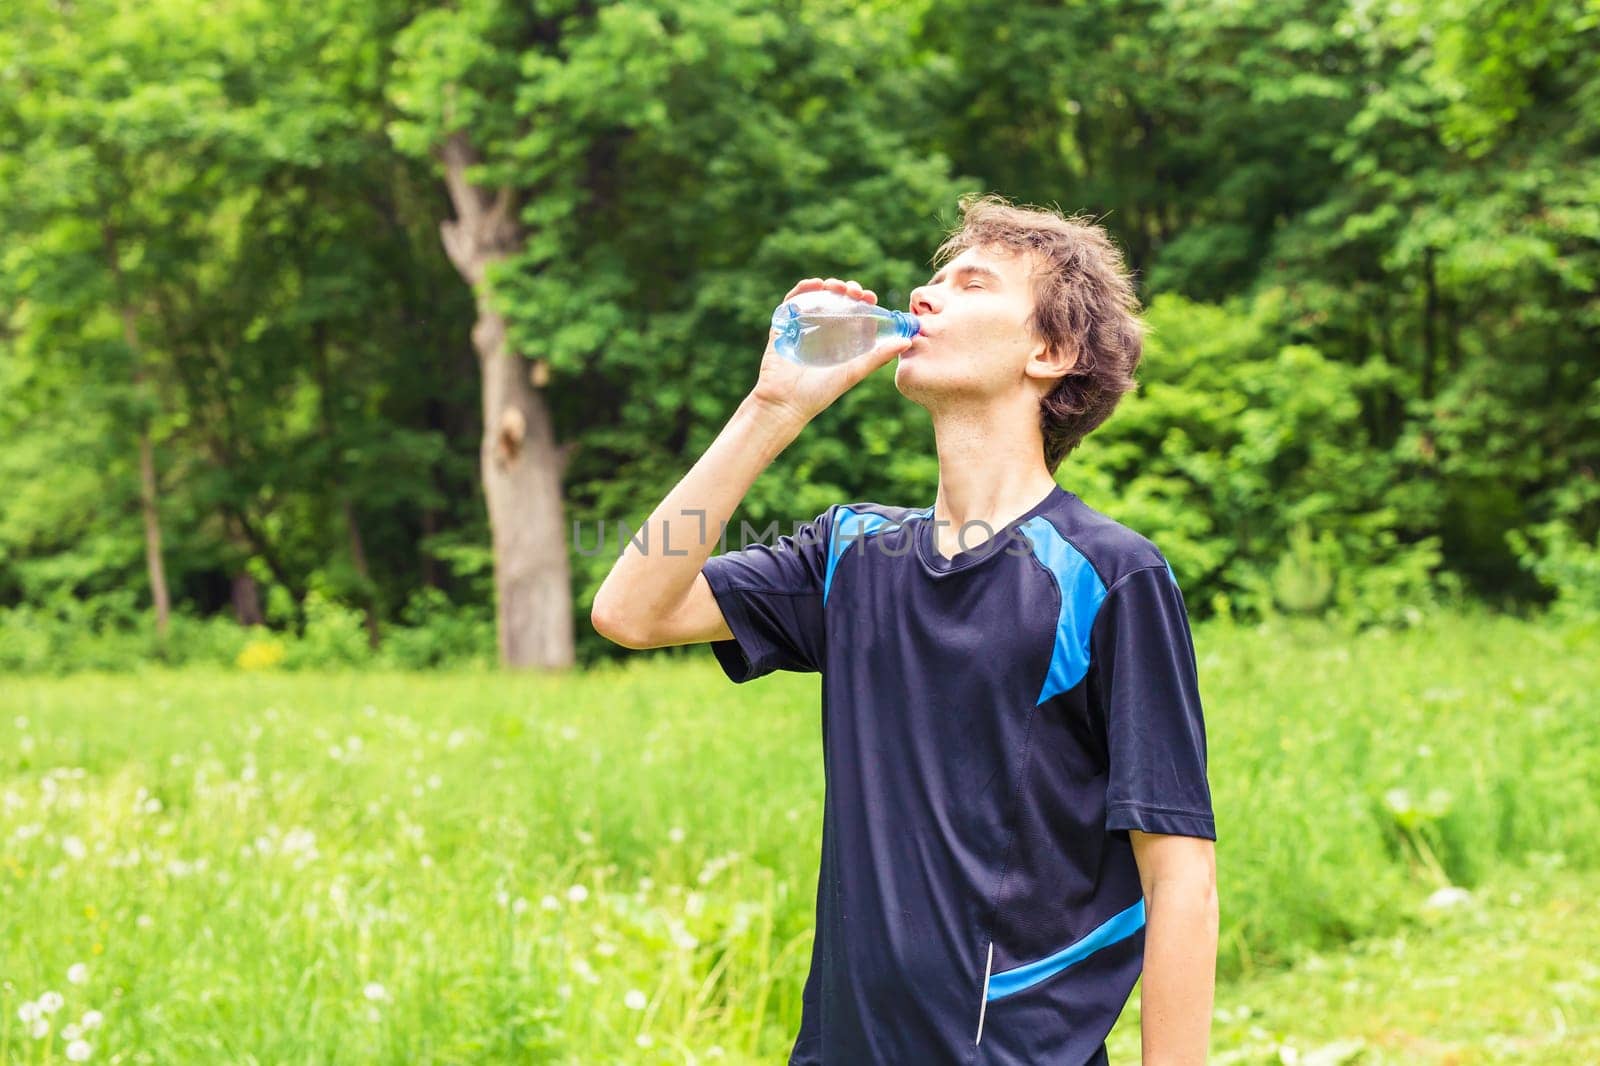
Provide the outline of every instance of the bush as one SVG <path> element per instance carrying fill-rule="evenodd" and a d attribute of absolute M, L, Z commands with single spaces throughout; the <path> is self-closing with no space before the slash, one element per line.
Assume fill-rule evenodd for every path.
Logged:
<path fill-rule="evenodd" d="M 147 667 L 205 665 L 249 671 L 315 669 L 379 665 L 399 669 L 424 669 L 451 666 L 491 666 L 497 660 L 493 614 L 485 607 L 453 605 L 438 589 L 422 589 L 413 595 L 401 613 L 400 624 L 384 626 L 379 650 L 370 649 L 363 612 L 314 590 L 304 603 L 306 627 L 298 636 L 287 625 L 244 627 L 222 614 L 205 617 L 175 611 L 165 642 L 156 635 L 150 609 L 133 589 L 84 600 L 61 596 L 45 604 L 0 610 L 0 674 L 61 674 L 83 671 L 136 671 Z"/>
<path fill-rule="evenodd" d="M 1293 333 L 1279 292 L 1268 290 L 1253 298 L 1215 307 L 1164 294 L 1151 303 L 1149 355 L 1140 372 L 1140 389 L 1066 461 L 1060 477 L 1090 504 L 1152 538 L 1167 555 L 1196 617 L 1219 612 L 1261 620 L 1283 613 L 1340 620 L 1353 627 L 1414 625 L 1455 583 L 1441 573 L 1442 553 L 1432 530 L 1443 490 L 1409 450 L 1374 439 L 1363 414 L 1362 395 L 1389 388 L 1394 370 L 1377 361 L 1357 367 L 1328 359 L 1315 348 L 1280 341 Z"/>
<path fill-rule="evenodd" d="M 430 668 L 453 664 L 491 665 L 498 660 L 494 614 L 485 606 L 456 606 L 440 589 L 422 588 L 412 594 L 401 614 L 404 627 L 387 630 L 380 656 L 385 663 L 399 668 L 412 669 Z"/>
<path fill-rule="evenodd" d="M 1585 542 L 1564 520 L 1553 520 L 1531 527 L 1527 531 L 1511 530 L 1505 535 L 1522 565 L 1556 595 L 1550 609 L 1556 616 L 1579 619 L 1600 617 L 1600 537 Z"/>
<path fill-rule="evenodd" d="M 314 587 L 308 594 L 304 603 L 305 626 L 302 634 L 287 645 L 284 665 L 292 669 L 366 665 L 374 660 L 374 652 L 370 645 L 364 614 L 361 610 L 338 602 Z"/>

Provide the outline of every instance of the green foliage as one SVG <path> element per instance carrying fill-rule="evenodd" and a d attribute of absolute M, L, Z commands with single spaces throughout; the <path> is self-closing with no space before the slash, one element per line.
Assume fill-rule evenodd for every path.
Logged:
<path fill-rule="evenodd" d="M 382 612 L 402 605 L 417 564 L 411 527 L 425 511 L 435 525 L 482 527 L 471 493 L 473 463 L 458 448 L 465 424 L 447 408 L 471 397 L 451 365 L 466 341 L 459 323 L 470 301 L 446 279 L 418 168 L 408 168 L 382 140 L 385 56 L 372 45 L 392 35 L 405 10 L 386 3 L 344 3 L 301 11 L 256 3 L 135 5 L 97 0 L 64 10 L 30 0 L 6 8 L 0 53 L 0 142 L 0 227 L 8 236 L 0 261 L 0 302 L 9 309 L 0 332 L 0 425 L 9 443 L 0 476 L 0 603 L 146 587 L 134 440 L 145 432 L 155 441 L 157 506 L 175 598 L 207 614 L 218 607 L 216 588 L 241 572 L 254 573 L 299 604 L 314 585 Z M 366 574 L 352 546 L 359 535 L 370 547 Z"/>
<path fill-rule="evenodd" d="M 42 603 L 22 605 L 0 611 L 0 673 L 65 673 L 89 670 L 136 670 L 143 665 L 232 664 L 250 637 L 248 632 L 222 616 L 200 618 L 181 611 L 172 618 L 171 639 L 164 646 L 158 639 L 135 589 L 120 589 L 89 598 L 58 593 Z"/>
<path fill-rule="evenodd" d="M 1561 516 L 1526 530 L 1508 530 L 1505 535 L 1521 564 L 1555 595 L 1554 612 L 1557 617 L 1600 622 L 1600 530 L 1591 524 L 1585 529 L 1580 516 L 1589 514 L 1600 496 L 1600 483 L 1591 471 L 1586 471 L 1566 487 L 1558 498 Z"/>
<path fill-rule="evenodd" d="M 1284 296 L 1268 289 L 1255 298 L 1215 307 L 1163 295 L 1148 310 L 1152 330 L 1137 392 L 1066 461 L 1064 479 L 1092 505 L 1154 538 L 1169 558 L 1191 607 L 1259 617 L 1285 610 L 1334 613 L 1353 624 L 1413 624 L 1452 582 L 1439 574 L 1438 541 L 1428 534 L 1439 489 L 1399 452 L 1376 447 L 1363 420 L 1359 397 L 1390 373 L 1380 362 L 1354 368 L 1328 359 L 1309 345 L 1282 345 Z"/>
<path fill-rule="evenodd" d="M 295 667 L 312 668 L 345 665 L 361 666 L 371 662 L 372 654 L 361 612 L 328 597 L 318 589 L 312 589 L 304 603 L 306 621 L 301 637 L 293 646 L 287 661 Z"/>
<path fill-rule="evenodd" d="M 799 276 L 854 276 L 903 307 L 964 190 L 982 189 L 1100 217 L 1129 252 L 1155 327 L 1139 393 L 1062 468 L 1062 483 L 1166 548 L 1196 615 L 1326 614 L 1349 627 L 1413 624 L 1436 598 L 1472 595 L 1504 607 L 1592 602 L 1600 412 L 1592 359 L 1600 338 L 1600 12 L 1591 4 L 1473 0 L 1392 6 L 1281 0 L 1265 5 L 1100 0 L 1056 7 L 928 0 L 913 5 L 632 0 L 604 5 L 344 0 L 323 4 L 15 0 L 0 11 L 0 607 L 63 618 L 62 598 L 148 604 L 137 443 L 152 441 L 168 579 L 181 614 L 220 618 L 240 577 L 257 583 L 288 661 L 362 661 L 342 610 L 371 616 L 409 662 L 468 653 L 492 603 L 492 569 L 477 470 L 481 413 L 469 338 L 475 302 L 440 250 L 440 143 L 464 136 L 482 159 L 471 180 L 512 192 L 524 235 L 491 279 L 514 345 L 539 367 L 562 444 L 569 518 L 585 530 L 641 520 L 706 447 L 753 380 L 770 306 Z M 927 419 L 880 373 L 827 410 L 752 489 L 733 521 L 787 527 L 845 499 L 926 505 L 939 476 Z M 581 622 L 612 555 L 573 553 L 574 609 Z M 463 626 L 405 623 L 418 595 L 457 606 Z M 140 610 L 131 606 L 92 624 L 144 648 Z M 579 624 L 585 661 L 619 653 Z"/>
<path fill-rule="evenodd" d="M 1279 605 L 1291 612 L 1316 613 L 1329 604 L 1334 585 L 1334 570 L 1329 557 L 1337 548 L 1330 533 L 1324 531 L 1320 540 L 1313 544 L 1308 524 L 1301 523 L 1290 533 L 1289 546 L 1280 559 L 1271 576 L 1274 598 Z"/>
<path fill-rule="evenodd" d="M 381 661 L 386 665 L 402 669 L 419 669 L 443 667 L 488 666 L 494 662 L 495 622 L 492 612 L 481 601 L 475 605 L 461 606 L 454 604 L 438 589 L 424 588 L 414 593 L 400 614 L 401 626 L 389 629 L 384 638 Z"/>
<path fill-rule="evenodd" d="M 224 615 L 201 617 L 182 611 L 174 613 L 169 641 L 160 642 L 135 590 L 125 589 L 90 598 L 60 594 L 46 602 L 0 609 L 0 674 L 36 675 L 185 666 L 242 670 L 246 672 L 361 667 L 408 669 L 488 667 L 495 659 L 494 619 L 484 605 L 453 605 L 440 590 L 423 588 L 413 595 L 395 624 L 384 627 L 381 648 L 370 648 L 363 612 L 314 590 L 307 598 L 303 631 L 240 626 Z"/>

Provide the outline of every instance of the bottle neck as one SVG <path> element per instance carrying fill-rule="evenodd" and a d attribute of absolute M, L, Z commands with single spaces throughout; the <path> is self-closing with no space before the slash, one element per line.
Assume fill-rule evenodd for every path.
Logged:
<path fill-rule="evenodd" d="M 920 323 L 913 314 L 892 309 L 891 314 L 896 327 L 898 336 L 909 339 L 917 336 L 920 332 Z"/>

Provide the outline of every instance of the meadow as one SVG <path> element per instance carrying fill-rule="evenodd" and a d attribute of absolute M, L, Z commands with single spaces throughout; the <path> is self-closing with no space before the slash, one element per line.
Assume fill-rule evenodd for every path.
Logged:
<path fill-rule="evenodd" d="M 809 952 L 822 793 L 816 677 L 783 673 L 734 687 L 701 648 L 550 679 L 494 673 L 311 673 L 190 670 L 0 679 L 0 1063 L 741 1063 L 782 1061 L 797 1023 Z M 1600 665 L 1591 628 L 1472 613 L 1443 614 L 1412 630 L 1345 636 L 1317 626 L 1204 624 L 1195 628 L 1217 821 L 1222 923 L 1214 1061 L 1228 1063 L 1593 1062 L 1599 1058 L 1600 925 L 1587 902 L 1600 886 Z M 1137 1062 L 1137 990 L 1112 1039 L 1112 1062 Z"/>

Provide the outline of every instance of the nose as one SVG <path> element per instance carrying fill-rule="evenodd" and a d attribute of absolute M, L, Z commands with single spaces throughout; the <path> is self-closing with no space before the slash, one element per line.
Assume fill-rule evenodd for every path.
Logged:
<path fill-rule="evenodd" d="M 914 315 L 919 316 L 933 312 L 937 309 L 929 298 L 935 294 L 931 286 L 920 286 L 912 291 L 908 310 Z"/>

